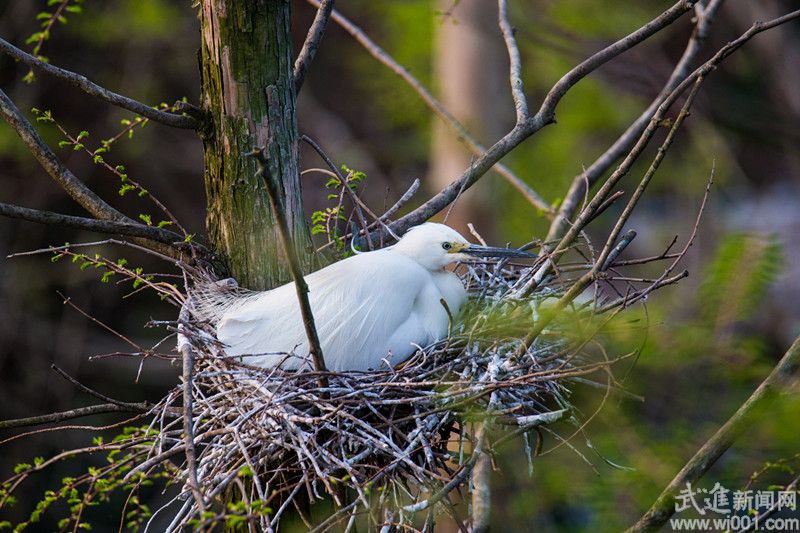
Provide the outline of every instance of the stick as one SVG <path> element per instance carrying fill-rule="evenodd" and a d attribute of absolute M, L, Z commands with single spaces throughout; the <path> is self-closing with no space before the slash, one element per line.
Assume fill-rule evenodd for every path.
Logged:
<path fill-rule="evenodd" d="M 35 223 L 89 230 L 94 232 L 124 236 L 140 237 L 164 243 L 173 246 L 179 247 L 184 244 L 184 238 L 174 232 L 164 229 L 133 222 L 120 222 L 108 220 L 102 220 L 61 214 L 43 210 L 32 209 L 5 203 L 0 203 L 0 216 L 21 219 Z"/>

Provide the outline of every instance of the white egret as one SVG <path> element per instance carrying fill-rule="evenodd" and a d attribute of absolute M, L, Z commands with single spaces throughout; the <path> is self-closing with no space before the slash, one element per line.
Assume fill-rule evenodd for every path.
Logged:
<path fill-rule="evenodd" d="M 379 250 L 357 254 L 305 276 L 309 291 L 309 299 L 326 366 L 331 371 L 341 371 L 379 369 L 402 362 L 413 354 L 417 348 L 445 338 L 450 318 L 440 300 L 446 301 L 449 310 L 455 315 L 466 299 L 466 291 L 457 275 L 444 269 L 447 265 L 473 257 L 533 257 L 528 253 L 513 249 L 478 246 L 471 244 L 455 230 L 439 223 L 426 223 L 410 229 L 395 245 Z M 290 283 L 255 296 L 224 313 L 217 325 L 217 338 L 226 345 L 226 355 L 247 356 L 243 361 L 257 366 L 289 369 L 310 368 L 308 345 L 294 285 Z"/>

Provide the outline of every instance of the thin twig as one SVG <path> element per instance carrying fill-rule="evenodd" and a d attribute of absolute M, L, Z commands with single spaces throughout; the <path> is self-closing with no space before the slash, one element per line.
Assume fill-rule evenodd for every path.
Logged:
<path fill-rule="evenodd" d="M 409 85 L 420 97 L 427 106 L 448 126 L 473 154 L 480 156 L 486 152 L 486 148 L 479 143 L 472 135 L 430 92 L 427 88 L 404 67 L 398 63 L 378 45 L 373 41 L 357 26 L 335 9 L 332 14 L 333 20 L 355 39 L 374 58 L 387 67 Z M 550 204 L 537 193 L 498 159 L 491 168 L 505 179 L 514 187 L 535 207 L 547 215 L 554 215 L 554 211 Z M 319 7 L 319 0 L 307 0 L 313 5 Z"/>
<path fill-rule="evenodd" d="M 550 226 L 546 240 L 560 238 L 567 230 L 568 222 L 577 211 L 581 200 L 595 182 L 621 157 L 631 149 L 648 124 L 660 105 L 669 95 L 690 73 L 691 64 L 695 61 L 702 48 L 717 11 L 725 0 L 711 0 L 702 15 L 698 16 L 695 28 L 687 44 L 683 53 L 660 92 L 648 107 L 620 136 L 616 141 L 587 168 L 573 178 L 570 188 L 560 206 L 557 216 Z"/>

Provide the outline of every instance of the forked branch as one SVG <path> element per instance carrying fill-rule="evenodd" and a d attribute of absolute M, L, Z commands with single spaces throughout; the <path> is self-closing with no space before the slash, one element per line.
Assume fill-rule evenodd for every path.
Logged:
<path fill-rule="evenodd" d="M 181 247 L 184 243 L 184 238 L 176 233 L 165 229 L 133 222 L 121 222 L 66 215 L 43 210 L 32 209 L 5 203 L 0 203 L 0 216 L 25 220 L 36 223 L 81 229 L 95 232 L 120 236 L 138 237 Z"/>
<path fill-rule="evenodd" d="M 16 132 L 34 156 L 48 173 L 74 200 L 95 217 L 102 219 L 131 222 L 127 217 L 109 205 L 92 191 L 71 172 L 58 158 L 38 134 L 31 124 L 23 115 L 6 93 L 0 90 L 0 113 L 6 121 Z"/>
<path fill-rule="evenodd" d="M 691 67 L 702 48 L 717 11 L 725 0 L 711 0 L 708 5 L 697 17 L 696 25 L 681 57 L 660 92 L 647 108 L 618 138 L 615 142 L 586 169 L 574 177 L 568 192 L 561 204 L 557 215 L 550 228 L 545 241 L 549 241 L 562 237 L 568 228 L 569 221 L 576 213 L 589 188 L 620 158 L 628 152 L 645 129 L 660 105 L 670 94 L 691 72 Z"/>
<path fill-rule="evenodd" d="M 396 61 L 384 50 L 372 40 L 357 26 L 335 9 L 332 13 L 332 19 L 349 34 L 374 58 L 389 69 L 414 90 L 423 102 L 443 121 L 474 155 L 479 156 L 486 152 L 486 148 L 477 141 L 472 135 L 432 94 L 426 87 L 405 68 Z M 549 203 L 506 166 L 497 161 L 491 169 L 504 178 L 511 185 L 518 190 L 529 203 L 549 216 L 553 214 L 553 210 Z M 317 0 L 307 0 L 311 4 L 318 7 L 322 4 Z"/>
<path fill-rule="evenodd" d="M 681 0 L 657 17 L 625 37 L 599 51 L 569 71 L 550 89 L 536 114 L 516 126 L 473 162 L 465 172 L 436 195 L 414 210 L 391 225 L 392 229 L 399 234 L 405 230 L 428 219 L 443 209 L 453 201 L 465 190 L 470 187 L 501 159 L 529 137 L 547 125 L 555 122 L 555 109 L 562 98 L 575 84 L 604 64 L 640 43 L 670 25 L 692 8 L 697 0 Z"/>

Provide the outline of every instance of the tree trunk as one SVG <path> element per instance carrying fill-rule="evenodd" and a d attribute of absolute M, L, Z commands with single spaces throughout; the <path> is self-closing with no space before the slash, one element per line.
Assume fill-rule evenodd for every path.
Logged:
<path fill-rule="evenodd" d="M 205 184 L 208 208 L 207 227 L 210 244 L 222 255 L 230 274 L 243 286 L 254 289 L 264 289 L 290 279 L 266 189 L 255 176 L 257 164 L 247 153 L 258 147 L 267 147 L 271 171 L 281 184 L 288 220 L 304 270 L 308 272 L 313 251 L 303 213 L 299 172 L 292 49 L 290 31 L 290 2 L 286 0 L 203 0 L 201 14 L 202 49 L 201 55 L 202 102 L 209 119 L 203 132 L 205 163 Z"/>

